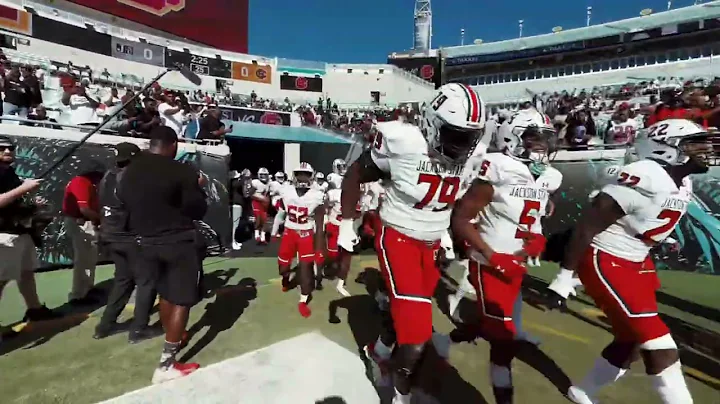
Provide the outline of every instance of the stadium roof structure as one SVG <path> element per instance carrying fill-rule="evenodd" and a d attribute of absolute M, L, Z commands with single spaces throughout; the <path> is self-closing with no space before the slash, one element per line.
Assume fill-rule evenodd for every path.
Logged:
<path fill-rule="evenodd" d="M 449 47 L 441 49 L 442 55 L 447 58 L 491 54 L 558 45 L 569 42 L 580 41 L 633 32 L 696 20 L 720 18 L 720 1 L 714 1 L 707 3 L 661 12 L 654 14 L 585 27 L 536 36 L 472 45 Z"/>

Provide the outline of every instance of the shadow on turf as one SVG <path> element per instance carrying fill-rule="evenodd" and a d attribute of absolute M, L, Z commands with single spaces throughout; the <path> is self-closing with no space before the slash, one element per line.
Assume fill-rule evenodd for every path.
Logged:
<path fill-rule="evenodd" d="M 364 346 L 376 340 L 381 331 L 381 319 L 374 296 L 382 281 L 378 270 L 374 268 L 365 268 L 363 272 L 358 275 L 356 282 L 364 284 L 368 294 L 356 295 L 331 301 L 329 305 L 329 321 L 334 324 L 338 324 L 342 322 L 337 313 L 340 308 L 347 310 L 347 321 L 357 345 L 358 354 L 365 364 L 367 378 L 375 385 L 370 359 L 366 357 L 363 351 Z M 433 396 L 442 403 L 487 403 L 483 396 L 470 384 L 463 380 L 455 368 L 451 367 L 447 368 L 430 344 L 427 356 L 423 361 L 419 375 L 418 385 L 422 391 Z M 392 400 L 393 392 L 392 388 L 380 388 L 375 386 L 382 403 L 388 403 Z M 442 373 L 437 370 L 446 368 Z"/>
<path fill-rule="evenodd" d="M 48 342 L 57 335 L 69 330 L 81 324 L 93 313 L 106 305 L 108 295 L 113 283 L 112 278 L 99 283 L 94 286 L 94 296 L 98 301 L 92 305 L 74 306 L 67 303 L 53 309 L 55 311 L 62 314 L 62 317 L 54 320 L 35 322 L 28 323 L 19 333 L 10 338 L 4 339 L 0 349 L 0 355 L 4 355 L 12 352 L 18 349 L 31 349 L 44 344 Z M 17 321 L 9 327 L 14 327 L 22 323 L 22 321 Z"/>
<path fill-rule="evenodd" d="M 720 334 L 667 314 L 661 313 L 661 317 L 670 330 L 680 348 L 679 352 L 681 360 L 685 366 L 692 368 L 705 374 L 716 380 L 720 379 Z M 713 309 L 662 293 L 658 291 L 658 302 L 675 307 L 681 310 L 712 320 L 712 313 Z M 541 303 L 542 299 L 540 295 L 547 287 L 548 283 L 539 278 L 527 276 L 524 283 L 524 298 L 525 302 L 541 310 L 547 310 Z M 579 320 L 611 333 L 611 327 L 606 317 L 592 318 L 568 308 L 563 311 Z M 712 388 L 720 390 L 720 383 L 688 373 L 687 376 L 695 379 Z M 572 299 L 592 308 L 596 307 L 589 298 L 577 297 Z M 671 303 L 664 299 L 670 299 Z"/>
<path fill-rule="evenodd" d="M 257 297 L 257 289 L 256 280 L 252 278 L 243 278 L 235 285 L 227 285 L 228 281 L 235 275 L 238 269 L 234 268 L 226 271 L 217 271 L 204 276 L 203 281 L 205 288 L 205 298 L 215 297 L 215 301 L 207 304 L 203 315 L 196 323 L 191 326 L 188 332 L 192 346 L 184 353 L 180 361 L 187 362 L 209 345 L 220 333 L 229 330 L 237 321 L 249 305 L 249 302 Z M 191 339 L 207 326 L 207 329 L 200 339 L 194 342 Z"/>

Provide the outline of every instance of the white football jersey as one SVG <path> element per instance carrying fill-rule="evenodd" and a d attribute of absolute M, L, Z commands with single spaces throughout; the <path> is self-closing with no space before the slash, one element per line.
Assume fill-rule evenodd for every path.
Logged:
<path fill-rule="evenodd" d="M 342 185 L 342 182 L 344 177 L 338 174 L 334 173 L 331 173 L 327 175 L 326 179 L 329 184 L 331 184 L 333 188 L 337 188 L 340 189 Z"/>
<path fill-rule="evenodd" d="M 324 205 L 325 197 L 323 193 L 318 190 L 310 188 L 304 195 L 299 196 L 297 190 L 294 185 L 290 183 L 285 183 L 279 192 L 286 212 L 285 227 L 294 230 L 312 230 L 315 228 L 314 213 L 317 208 Z"/>
<path fill-rule="evenodd" d="M 325 193 L 327 192 L 329 187 L 329 183 L 326 181 L 321 184 L 315 181 L 314 183 L 313 181 L 312 187 L 320 191 L 321 192 Z"/>
<path fill-rule="evenodd" d="M 269 182 L 268 187 L 268 192 L 271 199 L 271 202 L 274 206 L 276 203 L 280 198 L 280 191 L 283 185 L 283 184 L 277 181 L 273 180 Z"/>
<path fill-rule="evenodd" d="M 593 238 L 592 246 L 611 255 L 634 262 L 643 262 L 652 247 L 666 239 L 672 232 L 679 221 L 686 212 L 692 197 L 692 183 L 689 177 L 683 179 L 682 185 L 678 187 L 662 166 L 657 162 L 650 160 L 642 160 L 621 167 L 617 172 L 616 183 L 603 186 L 601 191 L 613 198 L 627 215 Z"/>
<path fill-rule="evenodd" d="M 610 121 L 609 127 L 605 137 L 605 143 L 613 144 L 617 144 L 631 142 L 634 138 L 639 126 L 638 122 L 633 119 L 629 119 L 624 122 L 618 122 Z"/>
<path fill-rule="evenodd" d="M 341 201 L 341 197 L 342 191 L 336 188 L 334 189 L 330 189 L 327 193 L 327 201 L 329 206 L 328 221 L 331 223 L 339 226 L 342 219 Z"/>
<path fill-rule="evenodd" d="M 384 180 L 386 192 L 379 212 L 383 224 L 413 238 L 426 241 L 438 241 L 449 226 L 451 210 L 457 199 L 462 180 L 467 175 L 466 171 L 472 169 L 486 152 L 486 146 L 480 143 L 465 164 L 445 168 L 429 157 L 427 143 L 419 128 L 399 121 L 378 123 L 379 132 L 371 149 L 371 156 L 376 165 L 383 171 L 389 174 L 389 180 Z"/>
<path fill-rule="evenodd" d="M 542 234 L 541 218 L 546 211 L 550 197 L 562 184 L 562 174 L 554 168 L 548 166 L 543 174 L 535 178 L 526 164 L 503 153 L 488 153 L 482 163 L 478 178 L 491 184 L 494 189 L 493 197 L 490 203 L 480 214 L 477 222 L 480 235 L 493 250 L 501 253 L 512 254 L 521 251 L 524 245 L 524 239 L 528 233 Z M 474 258 L 484 263 L 484 259 L 475 253 Z"/>
<path fill-rule="evenodd" d="M 254 192 L 253 196 L 267 196 L 269 189 L 269 184 L 265 183 L 258 179 L 252 179 L 251 183 L 254 190 Z"/>

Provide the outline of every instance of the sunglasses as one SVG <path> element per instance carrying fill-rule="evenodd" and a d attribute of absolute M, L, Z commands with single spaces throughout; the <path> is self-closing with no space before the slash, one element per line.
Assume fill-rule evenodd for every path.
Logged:
<path fill-rule="evenodd" d="M 15 146 L 9 145 L 0 145 L 0 152 L 6 150 L 12 152 L 15 150 Z"/>

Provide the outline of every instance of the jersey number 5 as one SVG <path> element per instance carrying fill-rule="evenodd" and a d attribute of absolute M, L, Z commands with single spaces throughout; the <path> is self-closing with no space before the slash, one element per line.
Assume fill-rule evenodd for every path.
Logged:
<path fill-rule="evenodd" d="M 455 202 L 457 193 L 460 185 L 460 177 L 447 177 L 443 179 L 440 175 L 430 174 L 419 174 L 418 184 L 426 183 L 429 184 L 429 189 L 421 201 L 417 202 L 414 206 L 415 209 L 423 209 L 430 203 L 439 191 L 437 199 L 438 203 L 444 203 L 445 207 L 433 208 L 433 211 L 440 211 L 447 210 L 451 204 Z"/>
<path fill-rule="evenodd" d="M 523 239 L 528 237 L 531 233 L 531 228 L 537 220 L 536 214 L 539 214 L 541 206 L 541 202 L 534 200 L 525 200 L 523 209 L 519 218 L 518 224 L 519 224 L 518 228 L 516 231 L 515 238 L 519 239 Z"/>
<path fill-rule="evenodd" d="M 291 222 L 299 224 L 304 224 L 308 222 L 308 217 L 309 211 L 307 207 L 288 206 L 288 218 Z"/>

